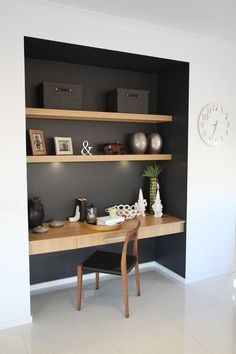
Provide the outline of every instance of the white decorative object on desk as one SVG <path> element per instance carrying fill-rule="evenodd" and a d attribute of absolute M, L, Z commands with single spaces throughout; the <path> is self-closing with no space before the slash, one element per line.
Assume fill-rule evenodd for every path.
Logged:
<path fill-rule="evenodd" d="M 163 207 L 161 202 L 159 190 L 159 185 L 157 182 L 157 191 L 155 201 L 153 205 L 152 206 L 154 213 L 154 217 L 162 217 L 163 213 L 162 212 Z"/>
<path fill-rule="evenodd" d="M 145 212 L 147 204 L 146 198 L 145 200 L 143 197 L 143 193 L 141 188 L 140 187 L 139 194 L 138 202 L 135 203 L 135 207 L 137 211 L 137 215 L 141 216 L 145 216 Z"/>
<path fill-rule="evenodd" d="M 83 147 L 81 150 L 81 154 L 84 155 L 92 155 L 92 153 L 90 152 L 93 147 L 89 146 L 89 145 L 88 141 L 83 141 L 82 145 Z"/>
<path fill-rule="evenodd" d="M 113 206 L 117 209 L 117 215 L 122 216 L 126 219 L 132 219 L 137 215 L 137 211 L 135 207 L 135 205 L 127 205 L 129 204 L 124 205 L 120 204 L 122 205 L 117 205 Z"/>
<path fill-rule="evenodd" d="M 69 222 L 75 222 L 79 221 L 80 217 L 80 214 L 79 207 L 77 204 L 74 217 L 69 217 Z"/>
<path fill-rule="evenodd" d="M 122 223 L 125 220 L 124 217 L 120 216 L 113 217 L 107 216 L 101 216 L 103 217 L 98 217 L 97 220 L 97 225 L 106 225 L 110 226 Z"/>

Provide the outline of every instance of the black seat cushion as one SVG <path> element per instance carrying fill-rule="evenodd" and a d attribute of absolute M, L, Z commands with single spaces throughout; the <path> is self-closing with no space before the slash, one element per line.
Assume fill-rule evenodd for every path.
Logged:
<path fill-rule="evenodd" d="M 101 251 L 97 251 L 91 255 L 88 259 L 83 262 L 83 269 L 92 271 L 97 272 L 112 274 L 121 275 L 121 254 L 110 252 Z M 126 261 L 127 263 L 127 273 L 129 273 L 133 268 L 135 266 L 136 258 L 135 256 L 127 255 Z"/>

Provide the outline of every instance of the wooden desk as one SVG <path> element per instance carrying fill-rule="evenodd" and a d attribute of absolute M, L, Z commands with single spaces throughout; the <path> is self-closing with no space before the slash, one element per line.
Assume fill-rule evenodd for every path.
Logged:
<path fill-rule="evenodd" d="M 89 247 L 90 247 L 119 242 L 123 241 L 127 231 L 135 226 L 137 222 L 137 218 L 123 222 L 121 229 L 115 231 L 99 232 L 90 230 L 83 223 L 77 222 L 73 223 L 65 222 L 64 226 L 59 228 L 50 228 L 47 233 L 41 234 L 34 233 L 30 230 L 29 239 L 29 254 L 34 255 L 53 252 Z M 150 215 L 144 217 L 140 217 L 141 223 L 139 233 L 139 239 L 155 237 L 184 232 L 184 221 L 175 217 L 165 215 L 161 218 L 156 218 Z"/>

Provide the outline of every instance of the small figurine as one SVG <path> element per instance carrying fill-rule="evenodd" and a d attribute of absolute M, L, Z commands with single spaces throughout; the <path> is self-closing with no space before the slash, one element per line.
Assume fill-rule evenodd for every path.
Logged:
<path fill-rule="evenodd" d="M 162 217 L 163 213 L 162 212 L 163 207 L 161 202 L 159 190 L 159 185 L 157 182 L 157 191 L 155 201 L 153 205 L 152 204 L 152 208 L 154 212 L 154 217 Z"/>
<path fill-rule="evenodd" d="M 140 187 L 139 194 L 138 202 L 135 203 L 135 207 L 137 210 L 137 215 L 141 216 L 145 216 L 145 212 L 147 204 L 146 198 L 145 200 L 143 197 L 143 193 L 141 188 Z"/>
<path fill-rule="evenodd" d="M 69 217 L 69 222 L 75 222 L 79 221 L 80 217 L 79 205 L 77 205 L 76 208 L 74 217 Z"/>

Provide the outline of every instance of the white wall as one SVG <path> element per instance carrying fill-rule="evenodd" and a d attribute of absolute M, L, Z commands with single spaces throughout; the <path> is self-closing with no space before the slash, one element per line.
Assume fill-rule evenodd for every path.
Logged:
<path fill-rule="evenodd" d="M 13 23 L 9 17 L 3 15 L 0 8 L 1 17 L 0 40 L 1 45 L 0 64 L 1 81 L 0 90 L 0 118 L 2 149 L 0 149 L 1 172 L 0 177 L 0 240 L 1 244 L 0 249 L 0 329 L 29 321 L 30 317 L 29 274 L 27 232 L 26 173 L 25 144 L 24 94 L 24 72 L 23 49 L 23 40 L 22 36 L 17 34 Z"/>
<path fill-rule="evenodd" d="M 27 217 L 26 213 L 27 195 L 25 149 L 24 84 L 24 68 L 23 37 L 28 36 L 136 53 L 185 61 L 190 61 L 190 80 L 188 196 L 187 259 L 187 281 L 231 270 L 233 266 L 234 231 L 235 225 L 235 188 L 234 184 L 235 174 L 235 133 L 236 101 L 234 95 L 236 91 L 236 49 L 229 44 L 152 26 L 86 13 L 63 7 L 53 8 L 49 5 L 39 5 L 34 1 L 21 0 L 15 1 L 1 1 L 0 18 L 1 53 L 0 60 L 1 79 L 0 92 L 1 101 L 0 114 L 2 144 L 1 155 L 1 191 L 0 195 L 1 239 L 0 274 L 1 287 L 0 298 L 0 328 L 10 326 L 18 323 L 30 321 L 29 279 L 27 229 Z M 219 101 L 227 107 L 231 114 L 231 135 L 223 147 L 211 148 L 204 144 L 199 137 L 197 127 L 198 114 L 204 105 L 213 101 Z"/>
<path fill-rule="evenodd" d="M 236 151 L 235 147 L 236 129 L 236 103 L 235 99 L 236 81 L 236 71 L 234 66 L 235 54 L 225 48 L 214 48 L 210 46 L 204 53 L 199 47 L 199 51 L 191 61 L 190 90 L 189 145 L 188 168 L 188 216 L 187 239 L 187 272 L 186 276 L 189 281 L 231 270 L 233 268 L 234 250 L 235 212 L 235 187 L 236 165 L 235 161 Z M 221 102 L 231 114 L 230 136 L 223 146 L 215 147 L 209 147 L 200 140 L 197 130 L 197 117 L 201 107 L 212 101 Z"/>

